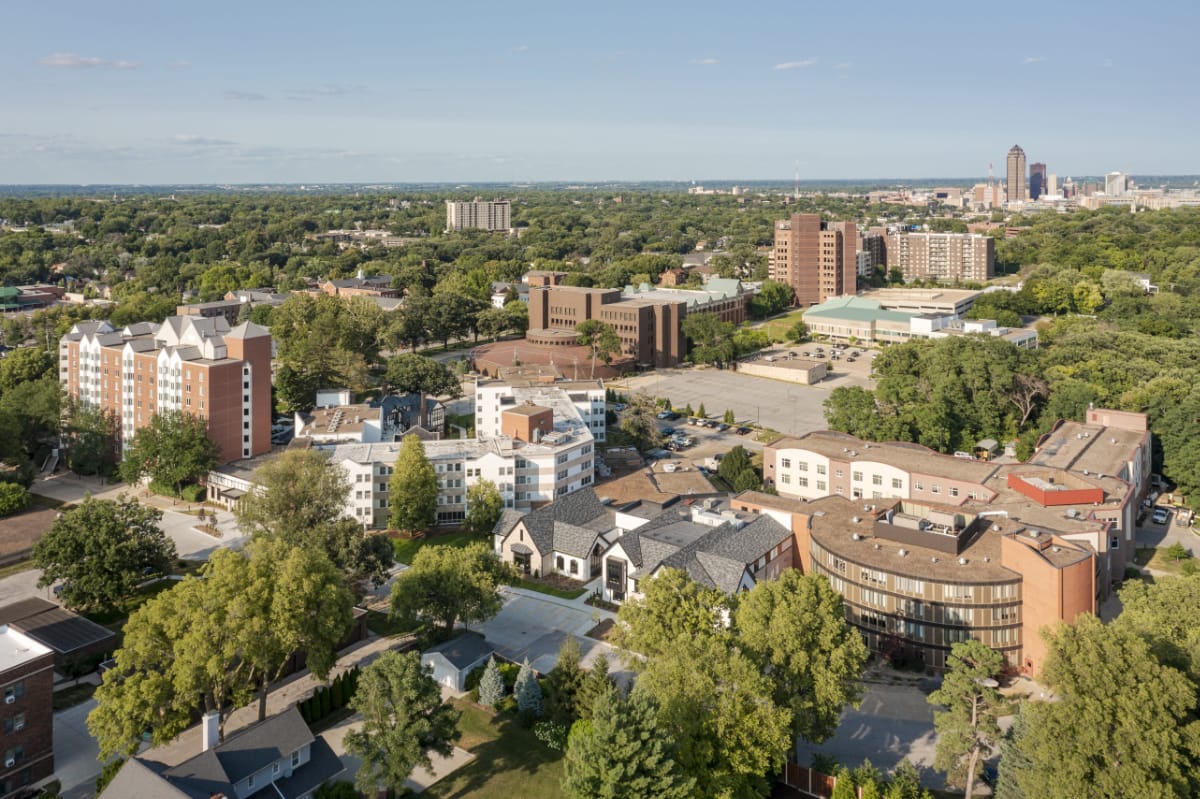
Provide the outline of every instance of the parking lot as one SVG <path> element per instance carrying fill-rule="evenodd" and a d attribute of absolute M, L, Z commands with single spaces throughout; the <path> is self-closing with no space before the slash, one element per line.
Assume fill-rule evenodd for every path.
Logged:
<path fill-rule="evenodd" d="M 654 396 L 669 398 L 674 407 L 681 408 L 689 404 L 696 410 L 703 404 L 708 416 L 720 418 L 726 409 L 733 410 L 737 423 L 766 427 L 783 433 L 800 434 L 826 428 L 823 405 L 833 388 L 845 385 L 869 385 L 870 358 L 863 358 L 847 366 L 844 361 L 833 361 L 831 376 L 818 385 L 809 386 L 742 374 L 733 371 L 710 368 L 665 369 L 613 382 L 612 388 L 631 392 L 644 391 Z"/>

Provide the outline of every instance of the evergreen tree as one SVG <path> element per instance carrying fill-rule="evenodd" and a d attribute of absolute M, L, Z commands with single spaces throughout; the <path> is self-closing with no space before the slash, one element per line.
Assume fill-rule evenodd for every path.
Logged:
<path fill-rule="evenodd" d="M 701 418 L 706 418 L 707 416 L 706 410 L 703 402 L 701 402 L 697 410 L 697 416 Z"/>
<path fill-rule="evenodd" d="M 587 676 L 580 666 L 581 653 L 578 641 L 572 636 L 565 639 L 561 645 L 555 667 L 547 674 L 546 685 L 548 697 L 548 714 L 550 719 L 568 727 L 579 716 L 578 703 L 579 694 Z"/>
<path fill-rule="evenodd" d="M 909 759 L 903 759 L 892 773 L 885 795 L 885 799 L 931 799 L 930 793 L 921 787 L 919 771 Z"/>
<path fill-rule="evenodd" d="M 857 799 L 857 792 L 852 774 L 849 769 L 842 767 L 836 775 L 836 783 L 833 791 L 831 795 L 831 799 Z"/>
<path fill-rule="evenodd" d="M 723 422 L 731 425 L 735 423 L 735 417 L 734 412 L 730 409 L 726 409 L 723 416 Z"/>
<path fill-rule="evenodd" d="M 390 508 L 389 525 L 396 529 L 408 531 L 419 531 L 429 528 L 436 522 L 438 485 L 435 469 L 426 456 L 423 444 L 415 434 L 404 437 L 390 482 Z"/>
<path fill-rule="evenodd" d="M 1028 729 L 1028 722 L 1024 703 L 1018 705 L 1012 726 L 1005 734 L 1000 745 L 1000 756 L 997 779 L 994 791 L 995 799 L 1026 799 L 1026 795 L 1017 782 L 1016 775 L 1030 766 L 1030 760 L 1022 750 L 1020 744 Z"/>
<path fill-rule="evenodd" d="M 542 691 L 537 679 L 527 659 L 523 663 L 514 686 L 514 694 L 516 698 L 518 708 L 521 712 L 537 717 L 542 715 L 543 698 Z"/>
<path fill-rule="evenodd" d="M 939 735 L 935 764 L 938 769 L 946 772 L 948 784 L 965 787 L 965 799 L 971 799 L 981 759 L 999 743 L 1000 733 L 997 721 L 997 711 L 1001 701 L 994 679 L 1004 666 L 1003 655 L 974 639 L 954 644 L 947 660 L 948 670 L 943 679 L 942 686 L 928 697 L 929 704 L 942 705 L 945 709 L 935 713 L 935 726 Z"/>
<path fill-rule="evenodd" d="M 609 662 L 606 655 L 602 654 L 595 659 L 590 670 L 584 679 L 576 698 L 576 713 L 579 719 L 588 719 L 592 718 L 594 707 L 600 696 L 616 689 L 616 685 L 609 674 Z"/>
<path fill-rule="evenodd" d="M 480 703 L 489 708 L 494 709 L 504 697 L 505 691 L 505 685 L 494 657 L 490 657 L 479 685 L 479 695 Z"/>
<path fill-rule="evenodd" d="M 570 732 L 564 766 L 563 790 L 569 799 L 689 799 L 694 795 L 694 780 L 680 772 L 675 759 L 676 742 L 657 722 L 657 709 L 646 696 L 624 697 L 614 690 L 599 695 L 592 718 L 576 722 Z"/>

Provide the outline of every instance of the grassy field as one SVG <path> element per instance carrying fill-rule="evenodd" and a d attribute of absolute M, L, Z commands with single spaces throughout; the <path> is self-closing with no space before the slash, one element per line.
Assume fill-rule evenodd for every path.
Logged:
<path fill-rule="evenodd" d="M 464 530 L 451 533 L 430 535 L 423 538 L 405 539 L 398 538 L 392 540 L 396 560 L 401 563 L 410 564 L 418 551 L 425 546 L 436 545 L 443 545 L 459 547 L 464 547 L 473 541 L 480 540 Z"/>
<path fill-rule="evenodd" d="M 1176 561 L 1168 557 L 1166 548 L 1144 548 L 1136 550 L 1135 561 L 1140 565 L 1155 571 L 1171 574 L 1181 574 L 1184 564 L 1195 559 L 1189 558 Z"/>
<path fill-rule="evenodd" d="M 435 799 L 508 799 L 515 796 L 542 799 L 561 799 L 563 795 L 560 785 L 563 775 L 562 754 L 546 747 L 533 734 L 510 717 L 495 716 L 470 702 L 457 700 L 453 703 L 463 712 L 459 725 L 463 735 L 457 745 L 475 754 L 476 760 L 427 789 L 423 795 Z"/>
<path fill-rule="evenodd" d="M 87 612 L 83 614 L 89 620 L 106 627 L 116 632 L 120 632 L 124 625 L 128 621 L 128 617 L 153 597 L 177 585 L 177 581 L 167 580 L 161 580 L 138 589 L 121 607 L 100 611 Z"/>
<path fill-rule="evenodd" d="M 803 311 L 795 311 L 782 316 L 778 317 L 767 322 L 761 328 L 768 336 L 772 340 L 790 341 L 789 332 L 792 327 L 798 322 L 802 321 Z"/>

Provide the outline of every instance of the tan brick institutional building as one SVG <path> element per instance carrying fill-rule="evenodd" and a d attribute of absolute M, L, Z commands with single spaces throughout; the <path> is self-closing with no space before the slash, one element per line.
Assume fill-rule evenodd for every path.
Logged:
<path fill-rule="evenodd" d="M 541 273 L 529 283 L 529 327 L 525 337 L 530 343 L 549 347 L 578 345 L 577 325 L 593 318 L 612 326 L 621 340 L 623 355 L 631 357 L 637 366 L 669 367 L 679 364 L 687 354 L 687 341 L 682 331 L 682 321 L 688 313 L 715 313 L 724 321 L 740 324 L 747 318 L 750 294 L 743 291 L 739 280 L 713 278 L 700 290 L 628 287 L 624 290 L 564 286 Z"/>
<path fill-rule="evenodd" d="M 792 286 L 796 305 L 804 307 L 821 303 L 831 298 L 847 294 L 855 295 L 857 288 L 857 256 L 858 238 L 855 222 L 823 222 L 819 214 L 795 214 L 790 219 L 777 222 L 775 226 L 775 238 L 769 273 L 771 279 Z"/>
<path fill-rule="evenodd" d="M 1084 422 L 1062 422 L 1046 435 L 1028 462 L 999 464 L 943 455 L 915 444 L 868 442 L 843 433 L 825 431 L 780 439 L 764 449 L 764 476 L 780 496 L 751 492 L 739 496 L 736 508 L 770 514 L 793 530 L 797 566 L 806 572 L 825 575 L 846 601 L 848 620 L 859 628 L 871 649 L 891 654 L 900 650 L 931 668 L 941 669 L 952 644 L 972 637 L 1003 653 L 1010 667 L 1030 674 L 1040 671 L 1046 651 L 1039 630 L 1098 609 L 1133 559 L 1136 514 L 1150 483 L 1150 441 L 1145 415 L 1091 408 Z"/>
<path fill-rule="evenodd" d="M 159 411 L 174 410 L 205 419 L 210 439 L 217 445 L 222 462 L 257 456 L 271 450 L 271 372 L 272 340 L 268 329 L 246 322 L 231 329 L 224 317 L 172 316 L 161 324 L 139 323 L 117 330 L 107 321 L 78 322 L 60 341 L 60 381 L 69 395 L 86 406 L 109 411 L 117 421 L 122 447 Z"/>

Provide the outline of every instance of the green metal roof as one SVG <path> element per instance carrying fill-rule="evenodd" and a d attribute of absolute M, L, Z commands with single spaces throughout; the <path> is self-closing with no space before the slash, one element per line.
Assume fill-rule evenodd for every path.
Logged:
<path fill-rule="evenodd" d="M 868 300 L 852 296 L 840 296 L 828 300 L 824 303 L 811 307 L 803 312 L 803 317 L 810 317 L 844 319 L 862 322 L 885 321 L 906 322 L 912 319 L 914 314 L 883 309 L 880 302 L 876 300 Z"/>

